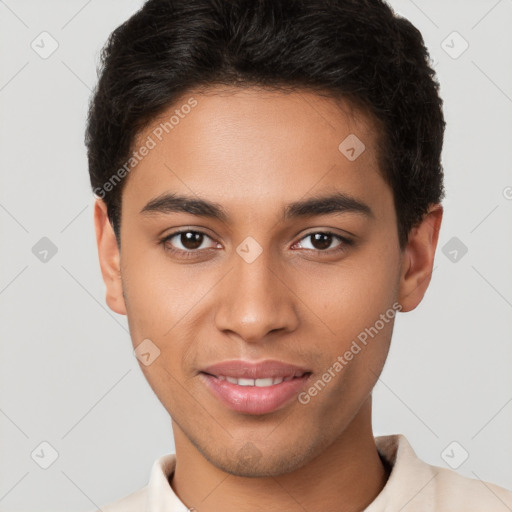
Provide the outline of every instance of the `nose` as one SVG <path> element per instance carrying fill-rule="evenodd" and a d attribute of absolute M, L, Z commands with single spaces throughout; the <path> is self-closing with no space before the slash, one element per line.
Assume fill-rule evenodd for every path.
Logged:
<path fill-rule="evenodd" d="M 232 269 L 220 285 L 215 320 L 217 328 L 225 333 L 234 333 L 248 343 L 261 342 L 267 340 L 270 334 L 291 332 L 296 329 L 299 323 L 297 299 L 293 292 L 293 280 L 283 267 L 283 263 L 277 263 L 271 259 L 270 250 L 264 250 L 255 260 L 249 263 L 237 254 L 234 255 Z"/>

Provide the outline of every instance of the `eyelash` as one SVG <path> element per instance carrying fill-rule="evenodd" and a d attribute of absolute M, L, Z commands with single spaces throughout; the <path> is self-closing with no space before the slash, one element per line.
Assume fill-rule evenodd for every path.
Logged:
<path fill-rule="evenodd" d="M 163 245 L 165 251 L 183 258 L 193 258 L 197 256 L 200 251 L 207 251 L 213 248 L 204 249 L 186 250 L 176 249 L 168 246 L 167 242 L 177 236 L 184 233 L 190 233 L 201 234 L 211 239 L 207 234 L 201 231 L 189 229 L 184 229 L 172 233 L 161 239 L 159 243 Z M 316 234 L 330 235 L 338 239 L 342 243 L 333 249 L 322 250 L 314 249 L 305 249 L 310 251 L 314 251 L 318 253 L 326 253 L 331 255 L 345 252 L 350 246 L 354 245 L 354 241 L 348 238 L 346 238 L 336 233 L 326 230 L 328 231 L 319 231 L 311 232 L 302 237 L 298 242 Z"/>

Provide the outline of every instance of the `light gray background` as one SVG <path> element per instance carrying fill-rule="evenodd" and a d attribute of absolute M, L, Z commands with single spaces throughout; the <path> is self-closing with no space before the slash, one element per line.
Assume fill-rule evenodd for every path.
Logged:
<path fill-rule="evenodd" d="M 107 309 L 97 256 L 92 216 L 93 196 L 89 186 L 83 137 L 88 98 L 95 83 L 99 51 L 110 32 L 143 4 L 134 0 L 8 0 L 0 1 L 0 209 L 1 249 L 0 272 L 1 349 L 0 356 L 0 511 L 84 511 L 108 503 L 145 485 L 153 459 L 174 450 L 169 417 L 152 392 L 132 354 L 126 319 Z M 470 457 L 457 470 L 462 474 L 512 488 L 512 169 L 512 57 L 512 0 L 415 0 L 392 0 L 390 5 L 421 29 L 439 74 L 447 124 L 444 158 L 447 198 L 432 282 L 422 304 L 413 312 L 398 315 L 389 359 L 374 392 L 375 435 L 404 432 L 420 457 L 432 464 L 448 467 L 441 454 L 452 441 L 457 441 L 451 460 L 461 458 L 465 449 Z M 44 60 L 30 45 L 46 30 L 60 45 L 53 54 Z M 44 264 L 31 249 L 43 237 L 48 237 L 59 251 Z M 454 249 L 449 243 L 465 244 L 469 251 L 455 262 L 443 253 Z M 58 458 L 47 470 L 40 467 L 52 453 L 42 442 L 48 442 L 58 453 Z M 451 32 L 457 31 L 470 45 L 457 59 L 464 42 Z"/>

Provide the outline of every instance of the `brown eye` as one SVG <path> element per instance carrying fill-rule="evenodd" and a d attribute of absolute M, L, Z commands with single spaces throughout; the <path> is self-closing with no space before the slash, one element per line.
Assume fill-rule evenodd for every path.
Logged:
<path fill-rule="evenodd" d="M 202 232 L 191 230 L 182 230 L 171 234 L 164 238 L 161 242 L 166 250 L 172 253 L 181 254 L 187 256 L 191 256 L 202 251 L 203 250 L 212 248 L 212 245 L 204 247 L 205 242 L 208 240 L 214 241 L 209 236 Z"/>
<path fill-rule="evenodd" d="M 203 239 L 203 234 L 201 233 L 189 231 L 190 232 L 183 232 L 179 234 L 179 240 L 183 246 L 187 249 L 192 250 L 197 249 L 201 246 Z"/>
<path fill-rule="evenodd" d="M 299 243 L 306 249 L 314 250 L 320 252 L 334 252 L 345 249 L 353 243 L 352 240 L 346 238 L 331 232 L 313 232 L 315 233 L 310 233 L 303 237 Z M 310 240 L 311 247 L 304 247 L 304 240 Z M 334 241 L 338 241 L 334 246 L 332 245 Z"/>
<path fill-rule="evenodd" d="M 333 238 L 331 234 L 325 233 L 316 233 L 308 236 L 311 236 L 312 244 L 315 248 L 315 249 L 322 250 L 328 249 L 330 247 Z"/>

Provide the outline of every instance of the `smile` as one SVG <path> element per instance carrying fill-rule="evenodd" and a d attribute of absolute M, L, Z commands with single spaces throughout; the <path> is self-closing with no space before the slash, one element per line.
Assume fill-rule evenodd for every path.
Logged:
<path fill-rule="evenodd" d="M 237 412 L 255 415 L 268 414 L 284 407 L 288 404 L 306 387 L 306 382 L 310 379 L 311 373 L 305 373 L 299 376 L 251 379 L 245 378 L 237 378 L 225 376 L 215 376 L 203 372 L 199 375 L 212 395 L 225 406 Z"/>

